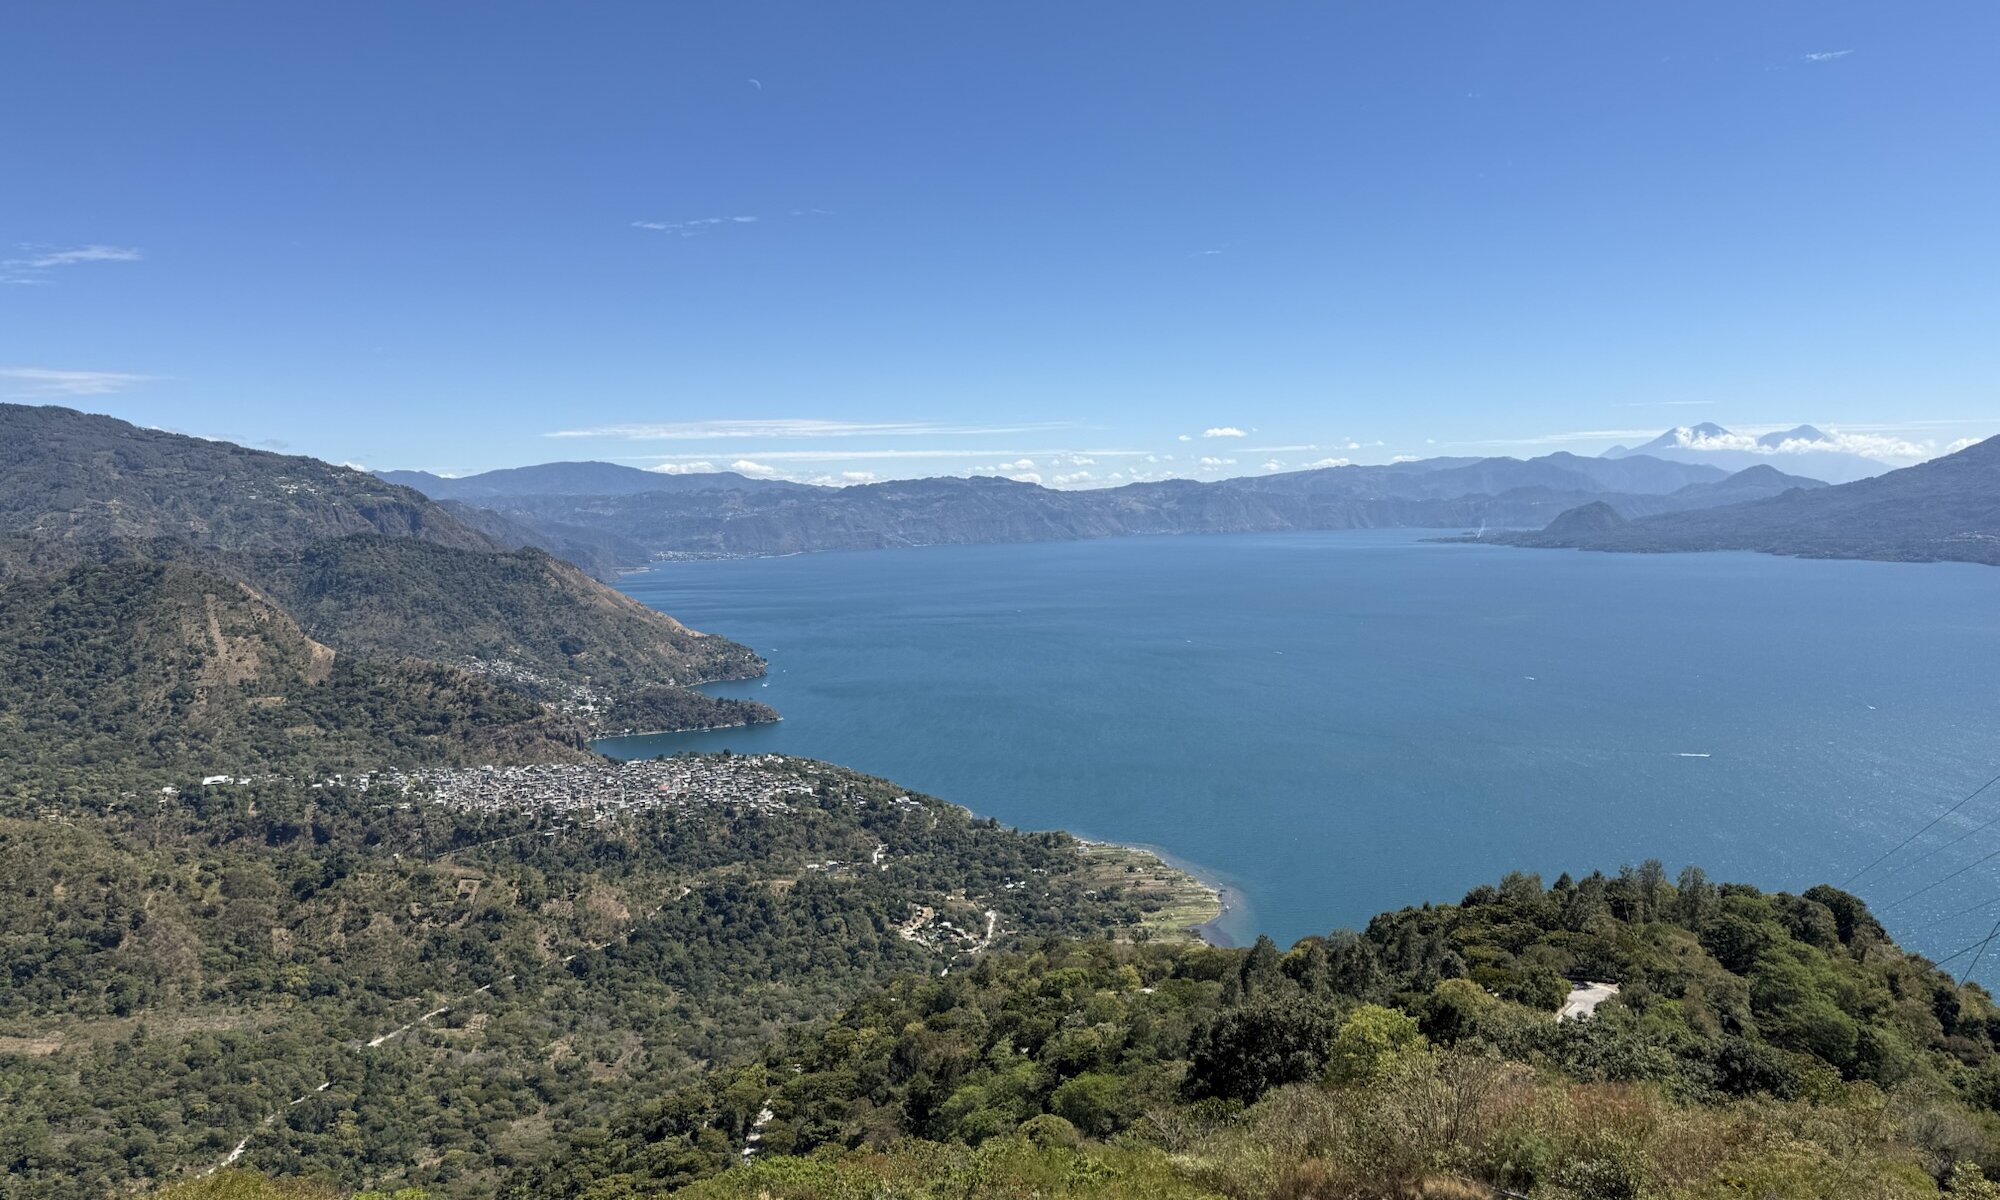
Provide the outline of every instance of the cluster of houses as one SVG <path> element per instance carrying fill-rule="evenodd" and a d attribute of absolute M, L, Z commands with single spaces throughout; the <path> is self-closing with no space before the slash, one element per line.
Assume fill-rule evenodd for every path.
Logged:
<path fill-rule="evenodd" d="M 730 804 L 744 810 L 781 811 L 790 806 L 789 797 L 814 793 L 814 781 L 796 770 L 796 761 L 777 755 L 717 757 L 685 757 L 617 763 L 523 765 L 374 773 L 341 781 L 362 791 L 392 791 L 400 797 L 425 800 L 471 811 L 529 808 L 584 819 L 602 819 L 624 814 L 668 808 L 687 810 Z"/>

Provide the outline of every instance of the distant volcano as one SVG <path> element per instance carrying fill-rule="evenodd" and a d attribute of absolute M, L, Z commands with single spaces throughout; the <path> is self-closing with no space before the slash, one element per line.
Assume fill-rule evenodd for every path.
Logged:
<path fill-rule="evenodd" d="M 1614 447 L 1604 453 L 1607 458 L 1647 455 L 1667 460 L 1716 466 L 1734 472 L 1760 465 L 1773 466 L 1786 473 L 1836 483 L 1871 477 L 1893 469 L 1893 465 L 1843 449 L 1840 440 L 1809 424 L 1756 436 L 1735 433 L 1712 422 L 1669 429 L 1658 437 L 1636 448 Z"/>

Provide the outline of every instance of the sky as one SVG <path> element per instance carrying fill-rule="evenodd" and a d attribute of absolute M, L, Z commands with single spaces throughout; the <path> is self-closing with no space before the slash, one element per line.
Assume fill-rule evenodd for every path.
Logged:
<path fill-rule="evenodd" d="M 1597 451 L 1703 421 L 1754 434 L 1806 422 L 1898 463 L 2000 431 L 2000 7 L 1987 3 L 1368 4 L 434 3 L 92 5 L 24 0 L 7 7 L 0 118 L 0 401 L 64 404 L 163 428 L 367 466 L 453 473 L 576 458 L 836 481 L 993 472 L 1069 487 L 1178 475 L 1206 478 L 1411 456 Z"/>

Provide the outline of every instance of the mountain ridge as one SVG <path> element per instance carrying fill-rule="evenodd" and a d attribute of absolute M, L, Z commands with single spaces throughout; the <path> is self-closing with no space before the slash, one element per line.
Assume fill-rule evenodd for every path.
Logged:
<path fill-rule="evenodd" d="M 491 517 L 467 517 L 498 539 L 574 555 L 602 577 L 661 558 L 749 556 L 922 545 L 1059 540 L 1128 535 L 1275 532 L 1299 529 L 1541 527 L 1565 509 L 1603 498 L 1629 517 L 1726 501 L 1740 494 L 1705 492 L 1729 477 L 1716 467 L 1643 458 L 1598 460 L 1560 453 L 1526 461 L 1502 457 L 1338 467 L 1208 482 L 1177 479 L 1087 490 L 1057 490 L 995 476 L 941 477 L 792 491 L 703 490 L 638 492 L 615 496 L 518 496 L 452 503 L 477 505 Z M 1740 485 L 1748 495 L 1781 488 L 1762 474 Z"/>
<path fill-rule="evenodd" d="M 1498 534 L 1486 540 L 1530 547 L 1655 552 L 1742 550 L 1807 557 L 1865 558 L 1898 561 L 1960 561 L 2000 565 L 2000 436 L 1942 457 L 1862 480 L 1817 489 L 1787 488 L 1773 495 L 1697 510 L 1640 517 L 1614 527 L 1594 527 L 1567 514 L 1539 532 Z"/>
<path fill-rule="evenodd" d="M 66 407 L 0 404 L 0 581 L 59 576 L 89 565 L 129 562 L 169 563 L 246 585 L 294 618 L 307 634 L 344 655 L 390 664 L 413 657 L 469 673 L 589 718 L 622 693 L 760 674 L 765 664 L 754 653 L 724 638 L 694 631 L 589 577 L 575 565 L 538 548 L 504 547 L 420 493 L 350 468 L 137 426 Z M 721 720 L 722 708 L 691 692 L 685 708 Z"/>

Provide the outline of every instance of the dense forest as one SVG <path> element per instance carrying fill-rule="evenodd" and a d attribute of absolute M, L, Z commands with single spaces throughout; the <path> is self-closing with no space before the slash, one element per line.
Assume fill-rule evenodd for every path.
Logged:
<path fill-rule="evenodd" d="M 423 1184 L 448 1195 L 475 1195 L 626 1105 L 661 1094 L 896 975 L 970 964 L 974 950 L 1043 936 L 1141 932 L 1173 897 L 1107 865 L 1065 834 L 1020 834 L 866 776 L 797 760 L 713 757 L 630 764 L 368 776 L 313 786 L 262 778 L 106 802 L 96 814 L 73 806 L 0 820 L 0 1154 L 11 1195 L 83 1198 L 217 1166 L 241 1143 L 241 1164 L 345 1186 Z"/>
<path fill-rule="evenodd" d="M 627 734 L 674 730 L 727 728 L 775 722 L 780 719 L 778 712 L 769 706 L 753 701 L 709 696 L 691 689 L 656 685 L 620 696 L 605 712 L 600 723 L 604 732 Z"/>
<path fill-rule="evenodd" d="M 637 1108 L 510 1181 L 507 1196 L 620 1197 L 673 1191 L 706 1198 L 877 1195 L 1342 1197 L 1427 1195 L 1868 1197 L 1987 1193 L 1977 1181 L 2000 1172 L 2000 1015 L 1987 996 L 1898 951 L 1856 898 L 1825 886 L 1795 896 L 1711 883 L 1691 868 L 1673 885 L 1654 863 L 1616 876 L 1542 882 L 1519 874 L 1449 905 L 1381 915 L 1365 931 L 1241 951 L 1051 941 L 1025 954 L 994 955 L 949 978 L 907 979 L 703 1082 Z M 1572 979 L 1619 981 L 1622 990 L 1587 1020 L 1555 1021 Z"/>
<path fill-rule="evenodd" d="M 179 566 L 128 561 L 80 568 L 57 577 L 0 584 L 0 730 L 8 744 L 0 770 L 0 803 L 14 808 L 66 799 L 84 803 L 120 788 L 186 782 L 211 774 L 254 775 L 279 772 L 311 779 L 335 772 L 395 765 L 583 759 L 586 726 L 576 719 L 557 716 L 520 693 L 451 667 L 412 659 L 376 664 L 341 655 L 305 636 L 287 614 L 242 584 Z"/>
<path fill-rule="evenodd" d="M 1648 865 L 1544 885 L 1518 873 L 1451 904 L 1384 913 L 1363 930 L 1241 950 L 1052 937 L 982 956 L 966 970 L 907 976 L 870 992 L 835 1018 L 783 1033 L 758 1053 L 633 1105 L 510 1173 L 500 1192 L 509 1200 L 677 1195 L 702 1200 L 819 1200 L 824 1197 L 1283 1200 L 1414 1198 L 1874 1200 L 1921 1196 L 2000 1197 L 2000 1012 L 1986 994 L 1897 949 L 1857 898 L 1829 887 L 1773 894 Z M 1557 1021 L 1555 1011 L 1580 977 L 1621 985 L 1593 1016 Z"/>

